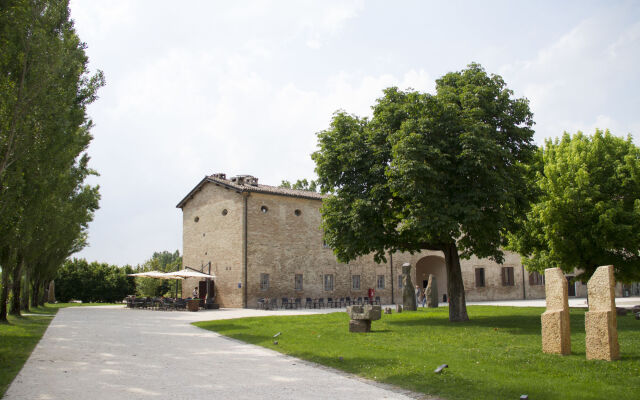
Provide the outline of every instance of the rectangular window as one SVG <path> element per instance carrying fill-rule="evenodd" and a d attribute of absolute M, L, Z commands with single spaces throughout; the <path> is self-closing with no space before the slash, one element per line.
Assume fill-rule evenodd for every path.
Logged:
<path fill-rule="evenodd" d="M 505 286 L 513 286 L 514 284 L 514 268 L 512 267 L 502 267 L 502 285 Z"/>
<path fill-rule="evenodd" d="M 263 290 L 267 290 L 269 287 L 269 274 L 263 273 L 261 273 L 260 276 L 260 289 Z"/>
<path fill-rule="evenodd" d="M 385 276 L 383 275 L 378 275 L 377 278 L 377 288 L 380 289 L 384 289 L 385 287 Z"/>
<path fill-rule="evenodd" d="M 403 277 L 402 275 L 398 275 L 398 288 L 401 289 L 403 288 Z"/>
<path fill-rule="evenodd" d="M 360 290 L 360 275 L 352 275 L 352 289 L 355 290 Z"/>
<path fill-rule="evenodd" d="M 327 291 L 333 291 L 334 289 L 334 275 L 332 274 L 325 274 L 324 277 L 324 290 Z"/>
<path fill-rule="evenodd" d="M 532 286 L 540 285 L 544 285 L 544 276 L 538 272 L 534 271 L 529 273 L 529 284 Z"/>
<path fill-rule="evenodd" d="M 295 290 L 299 290 L 297 291 L 303 290 L 303 274 L 295 274 L 295 283 L 294 281 Z"/>
<path fill-rule="evenodd" d="M 483 268 L 475 268 L 475 280 L 476 286 L 477 288 L 481 287 L 485 287 L 485 269 Z"/>

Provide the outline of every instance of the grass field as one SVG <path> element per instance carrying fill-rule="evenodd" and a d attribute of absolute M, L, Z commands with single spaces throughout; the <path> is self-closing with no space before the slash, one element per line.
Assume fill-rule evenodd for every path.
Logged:
<path fill-rule="evenodd" d="M 48 304 L 44 307 L 32 308 L 28 314 L 35 314 L 18 317 L 8 316 L 8 324 L 0 323 L 0 399 L 22 367 L 46 330 L 53 317 L 60 308 L 70 307 L 100 305 L 107 305 L 103 303 L 60 303 L 56 304 Z"/>
<path fill-rule="evenodd" d="M 270 348 L 280 352 L 407 389 L 451 399 L 517 399 L 523 394 L 528 394 L 530 399 L 640 399 L 640 323 L 631 315 L 618 317 L 619 340 L 622 359 L 614 362 L 586 361 L 585 353 L 584 309 L 571 311 L 572 354 L 566 357 L 541 353 L 540 320 L 541 308 L 470 306 L 468 310 L 471 321 L 463 323 L 449 323 L 447 308 L 383 315 L 382 320 L 372 322 L 372 333 L 349 333 L 347 313 L 267 317 L 199 322 L 194 325 L 240 340 Z M 445 363 L 450 366 L 441 374 L 434 374 L 434 368 Z M 276 346 L 272 335 L 281 332 Z"/>

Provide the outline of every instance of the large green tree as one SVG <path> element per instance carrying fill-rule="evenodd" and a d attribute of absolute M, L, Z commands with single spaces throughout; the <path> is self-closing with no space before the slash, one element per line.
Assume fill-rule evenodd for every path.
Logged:
<path fill-rule="evenodd" d="M 19 313 L 22 275 L 25 271 L 30 272 L 29 280 L 36 276 L 37 270 L 50 267 L 53 260 L 59 265 L 69 254 L 82 248 L 84 231 L 97 206 L 97 188 L 84 186 L 83 179 L 94 172 L 87 167 L 88 158 L 85 153 L 91 139 L 90 130 L 92 124 L 86 114 L 86 107 L 96 99 L 97 90 L 105 83 L 101 71 L 89 77 L 85 47 L 76 34 L 69 15 L 68 0 L 9 0 L 0 2 L 0 128 L 0 264 L 2 268 L 2 290 L 0 296 L 0 321 L 6 320 L 6 306 L 9 285 L 13 291 L 12 312 Z"/>
<path fill-rule="evenodd" d="M 598 266 L 614 264 L 617 279 L 628 282 L 640 280 L 640 149 L 634 145 L 630 137 L 624 139 L 597 129 L 592 137 L 579 132 L 572 136 L 566 132 L 561 139 L 548 140 L 539 152 L 535 166 L 535 183 L 538 194 L 523 222 L 522 229 L 512 236 L 511 247 L 523 255 L 523 262 L 527 269 L 543 272 L 545 268 L 558 267 L 567 272 L 579 269 L 582 273 L 577 277 L 586 282 Z"/>
<path fill-rule="evenodd" d="M 515 99 L 500 76 L 487 74 L 479 64 L 471 64 L 462 71 L 449 73 L 436 81 L 436 95 L 388 88 L 373 107 L 373 117 L 369 119 L 338 112 L 334 114 L 330 128 L 317 134 L 319 150 L 312 155 L 323 193 L 330 194 L 323 204 L 322 212 L 325 241 L 332 247 L 339 260 L 347 261 L 372 252 L 377 262 L 383 261 L 389 252 L 430 250 L 443 251 L 446 263 L 451 322 L 468 320 L 459 257 L 489 257 L 499 262 L 504 258 L 501 248 L 506 242 L 505 236 L 526 209 L 529 191 L 525 167 L 534 154 L 532 116 L 526 99 Z"/>

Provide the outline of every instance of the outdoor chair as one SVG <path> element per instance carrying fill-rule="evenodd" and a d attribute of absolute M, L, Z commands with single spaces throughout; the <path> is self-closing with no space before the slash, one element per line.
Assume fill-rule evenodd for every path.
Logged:
<path fill-rule="evenodd" d="M 362 297 L 358 297 L 356 301 L 357 306 L 358 305 L 362 305 L 363 303 L 363 301 Z"/>
<path fill-rule="evenodd" d="M 174 309 L 176 310 L 180 309 L 181 310 L 186 310 L 187 305 L 187 301 L 184 299 L 177 299 L 174 303 Z"/>
<path fill-rule="evenodd" d="M 334 303 L 333 298 L 328 297 L 327 300 L 327 306 L 328 308 L 332 308 L 334 305 Z"/>
<path fill-rule="evenodd" d="M 339 307 L 345 307 L 346 301 L 345 303 L 345 298 L 343 297 L 342 296 L 339 300 L 338 308 Z"/>
<path fill-rule="evenodd" d="M 350 297 L 348 295 L 345 299 L 345 305 L 348 306 L 352 305 L 352 302 Z"/>
<path fill-rule="evenodd" d="M 305 308 L 313 308 L 314 306 L 313 300 L 307 296 L 305 304 Z"/>
<path fill-rule="evenodd" d="M 174 307 L 174 303 L 173 299 L 167 298 L 163 299 L 162 300 L 161 305 L 161 309 L 164 310 L 170 310 L 175 309 Z"/>
<path fill-rule="evenodd" d="M 287 297 L 283 297 L 281 303 L 281 308 L 283 309 L 287 309 L 291 307 L 291 306 Z"/>
<path fill-rule="evenodd" d="M 324 298 L 319 298 L 317 301 L 317 308 L 323 308 L 325 307 Z"/>
<path fill-rule="evenodd" d="M 270 299 L 268 307 L 268 309 L 276 310 L 278 307 L 278 305 L 277 298 L 272 298 L 274 299 Z"/>
<path fill-rule="evenodd" d="M 260 309 L 265 309 L 265 299 L 263 298 L 259 298 L 257 301 L 257 308 Z"/>
<path fill-rule="evenodd" d="M 375 299 L 374 304 L 381 305 L 381 300 L 379 296 L 376 296 Z"/>
<path fill-rule="evenodd" d="M 303 300 L 300 298 L 296 298 L 294 301 L 294 305 L 293 305 L 295 309 L 297 309 L 302 308 L 301 301 Z"/>

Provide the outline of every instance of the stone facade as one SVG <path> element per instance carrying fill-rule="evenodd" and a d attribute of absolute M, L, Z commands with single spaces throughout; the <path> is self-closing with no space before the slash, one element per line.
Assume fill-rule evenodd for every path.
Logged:
<path fill-rule="evenodd" d="M 211 263 L 211 273 L 215 275 L 216 301 L 223 307 L 256 307 L 258 298 L 301 298 L 303 305 L 306 298 L 338 299 L 343 297 L 366 298 L 368 289 L 373 288 L 383 304 L 402 303 L 402 264 L 411 263 L 411 281 L 425 288 L 431 273 L 436 277 L 440 302 L 447 293 L 447 281 L 444 257 L 440 252 L 425 251 L 413 254 L 397 253 L 388 257 L 387 263 L 376 264 L 371 256 L 362 257 L 347 264 L 339 263 L 330 249 L 323 245 L 320 212 L 323 197 L 316 193 L 280 188 L 257 184 L 257 179 L 247 176 L 228 179 L 221 173 L 203 179 L 177 206 L 183 210 L 183 265 L 207 272 Z M 467 301 L 545 298 L 543 279 L 531 279 L 522 266 L 518 254 L 506 253 L 504 264 L 500 265 L 487 259 L 460 260 Z M 183 295 L 187 297 L 198 284 L 196 279 L 183 280 Z"/>

